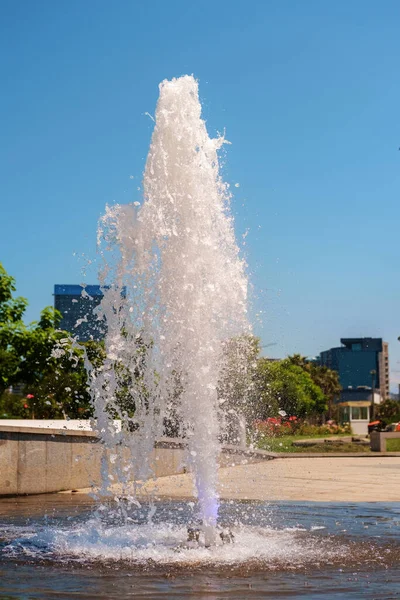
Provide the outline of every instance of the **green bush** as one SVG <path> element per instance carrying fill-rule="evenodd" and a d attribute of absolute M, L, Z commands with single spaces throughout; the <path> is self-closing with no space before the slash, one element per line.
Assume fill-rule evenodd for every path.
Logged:
<path fill-rule="evenodd" d="M 29 414 L 27 410 L 24 406 L 26 404 L 26 400 L 24 396 L 20 395 L 15 395 L 10 393 L 7 391 L 0 396 L 0 419 L 29 418 Z"/>
<path fill-rule="evenodd" d="M 388 424 L 400 421 L 400 402 L 395 400 L 388 399 L 377 407 L 377 411 L 376 416 L 384 421 Z"/>
<path fill-rule="evenodd" d="M 318 435 L 351 435 L 351 431 L 350 424 L 339 425 L 333 422 L 329 422 L 323 425 L 314 425 L 304 422 L 299 424 L 298 428 L 296 430 L 297 435 L 311 436 Z"/>
<path fill-rule="evenodd" d="M 318 436 L 343 435 L 351 435 L 351 429 L 349 424 L 339 425 L 332 421 L 330 421 L 323 425 L 319 425 L 311 424 L 306 421 L 300 420 L 295 417 L 291 417 L 284 421 L 279 418 L 271 417 L 265 420 L 254 421 L 254 428 L 259 436 L 268 438 L 275 437 L 279 437 L 291 435 L 310 437 Z"/>

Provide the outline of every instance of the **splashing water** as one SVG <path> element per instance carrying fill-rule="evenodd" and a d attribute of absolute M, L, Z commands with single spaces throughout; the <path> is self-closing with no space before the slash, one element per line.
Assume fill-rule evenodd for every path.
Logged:
<path fill-rule="evenodd" d="M 34 533 L 21 531 L 19 539 L 11 540 L 5 550 L 6 556 L 18 558 L 21 554 L 57 559 L 60 555 L 65 560 L 85 557 L 85 561 L 126 561 L 137 565 L 155 563 L 160 566 L 176 565 L 185 566 L 209 566 L 217 563 L 219 567 L 257 561 L 265 570 L 275 566 L 296 568 L 318 561 L 329 562 L 350 556 L 350 548 L 342 542 L 311 535 L 308 531 L 297 528 L 278 530 L 267 527 L 250 526 L 234 528 L 235 543 L 224 545 L 217 539 L 215 544 L 208 548 L 201 544 L 191 547 L 187 542 L 187 528 L 166 523 L 135 525 L 106 525 L 99 523 L 98 519 L 91 519 L 82 524 L 71 524 L 67 527 L 45 527 Z"/>
<path fill-rule="evenodd" d="M 220 417 L 217 389 L 223 358 L 223 342 L 251 332 L 247 317 L 247 281 L 244 261 L 240 258 L 229 208 L 230 193 L 219 172 L 218 151 L 225 142 L 224 138 L 211 139 L 202 120 L 197 81 L 191 75 L 160 83 L 160 95 L 156 110 L 154 130 L 144 176 L 144 200 L 141 207 L 137 204 L 109 206 L 99 226 L 99 241 L 105 261 L 99 277 L 105 293 L 99 316 L 107 321 L 106 358 L 103 367 L 91 376 L 98 428 L 110 449 L 122 441 L 132 459 L 118 470 L 118 481 L 129 481 L 131 464 L 135 481 L 149 477 L 154 442 L 169 428 L 175 436 L 184 436 L 187 442 L 188 458 L 194 476 L 201 516 L 206 533 L 215 527 L 218 513 L 217 480 L 217 461 L 219 453 Z M 111 416 L 122 420 L 122 431 L 116 431 Z"/>

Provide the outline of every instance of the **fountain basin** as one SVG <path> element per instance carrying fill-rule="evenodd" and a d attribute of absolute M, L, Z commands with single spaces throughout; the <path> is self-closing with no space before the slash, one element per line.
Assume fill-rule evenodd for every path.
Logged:
<path fill-rule="evenodd" d="M 131 509 L 128 523 L 122 519 L 117 504 L 111 502 L 102 510 L 87 496 L 58 495 L 0 500 L 0 551 L 1 561 L 0 596 L 42 598 L 58 596 L 85 598 L 183 598 L 200 597 L 209 599 L 226 598 L 285 598 L 302 597 L 313 600 L 331 597 L 395 598 L 400 585 L 400 508 L 398 503 L 310 503 L 222 502 L 220 510 L 220 523 L 235 532 L 235 543 L 211 548 L 183 547 L 187 534 L 187 522 L 196 523 L 198 506 L 193 503 L 158 501 L 154 503 L 152 522 L 148 521 L 149 507 L 146 503 Z"/>

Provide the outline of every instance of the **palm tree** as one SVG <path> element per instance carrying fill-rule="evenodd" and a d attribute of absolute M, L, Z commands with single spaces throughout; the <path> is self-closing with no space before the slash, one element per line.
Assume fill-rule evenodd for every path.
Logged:
<path fill-rule="evenodd" d="M 340 395 L 341 387 L 338 373 L 325 366 L 315 365 L 311 365 L 310 373 L 313 380 L 322 390 L 328 401 L 328 419 L 332 419 L 333 405 L 334 400 Z"/>
<path fill-rule="evenodd" d="M 300 354 L 295 354 L 293 355 L 288 357 L 288 361 L 292 364 L 300 367 L 304 369 L 305 370 L 309 370 L 309 366 L 310 364 L 308 361 L 307 357 L 303 356 Z"/>

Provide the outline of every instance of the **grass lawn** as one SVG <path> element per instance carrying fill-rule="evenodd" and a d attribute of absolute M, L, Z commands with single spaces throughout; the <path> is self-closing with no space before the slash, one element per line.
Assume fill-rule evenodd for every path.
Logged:
<path fill-rule="evenodd" d="M 392 452 L 400 452 L 400 438 L 397 438 L 393 439 L 387 439 L 386 441 L 386 445 L 387 451 Z"/>
<path fill-rule="evenodd" d="M 321 453 L 360 452 L 370 452 L 369 446 L 366 446 L 355 443 L 335 444 L 320 444 L 313 446 L 299 447 L 292 444 L 293 441 L 310 439 L 315 438 L 330 439 L 334 440 L 343 436 L 336 436 L 338 435 L 329 436 L 325 435 L 313 436 L 308 435 L 302 436 L 291 435 L 287 436 L 272 438 L 265 438 L 259 442 L 258 447 L 261 449 L 273 452 L 298 453 Z M 388 451 L 396 451 L 389 446 L 389 441 L 388 439 L 387 446 Z M 390 440 L 390 442 L 400 442 L 400 438 L 399 440 Z M 400 450 L 400 443 L 399 445 L 399 452 Z"/>

